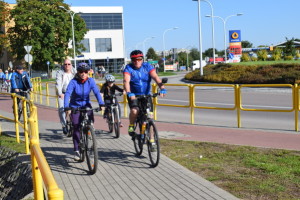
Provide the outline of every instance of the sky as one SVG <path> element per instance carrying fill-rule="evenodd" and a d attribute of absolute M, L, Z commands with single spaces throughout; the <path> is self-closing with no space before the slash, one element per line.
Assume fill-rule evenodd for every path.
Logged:
<path fill-rule="evenodd" d="M 139 1 L 129 0 L 65 0 L 65 2 L 71 6 L 123 6 L 124 22 L 125 48 L 127 55 L 132 50 L 137 48 L 143 50 L 143 40 L 144 42 L 146 51 L 151 46 L 157 51 L 163 51 L 163 34 L 165 33 L 165 49 L 178 48 L 195 48 L 199 49 L 199 37 L 198 2 L 191 0 L 143 0 Z M 228 18 L 226 25 L 226 35 L 227 41 L 229 36 L 228 30 L 241 30 L 241 39 L 246 40 L 252 43 L 254 47 L 261 45 L 275 45 L 288 39 L 296 38 L 300 38 L 300 23 L 299 16 L 300 0 L 203 0 L 201 3 L 202 51 L 213 47 L 212 36 L 212 25 L 211 18 L 204 16 L 211 15 L 211 7 L 206 1 L 210 2 L 213 8 L 213 14 L 224 19 L 228 16 L 243 12 L 243 16 L 236 16 Z M 218 18 L 214 18 L 215 46 L 217 50 L 224 50 L 224 37 L 223 24 L 222 20 Z M 169 31 L 165 32 L 165 30 L 178 26 L 178 29 Z M 7 3 L 16 3 L 12 0 L 8 0 Z M 154 39 L 144 40 L 150 37 Z"/>

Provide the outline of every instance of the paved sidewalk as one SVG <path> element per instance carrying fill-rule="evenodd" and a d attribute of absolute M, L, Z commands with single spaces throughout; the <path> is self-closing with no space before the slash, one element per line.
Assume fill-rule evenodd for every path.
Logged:
<path fill-rule="evenodd" d="M 97 140 L 99 148 L 99 167 L 97 173 L 91 176 L 87 174 L 87 167 L 86 163 L 77 163 L 73 161 L 72 140 L 63 136 L 55 109 L 43 106 L 39 106 L 38 110 L 39 118 L 39 124 L 41 144 L 42 148 L 60 188 L 64 190 L 65 199 L 238 199 L 222 189 L 221 189 L 166 157 L 162 155 L 158 168 L 150 168 L 147 152 L 143 153 L 142 157 L 135 157 L 133 144 L 126 132 L 126 128 L 121 128 L 121 138 L 115 139 L 106 132 L 107 126 L 104 121 L 100 116 L 96 117 L 95 129 L 102 130 L 97 135 Z M 300 134 L 296 133 L 289 133 L 271 132 L 233 128 L 224 128 L 172 123 L 157 122 L 159 133 L 161 137 L 178 139 L 203 141 L 252 146 L 300 150 Z M 5 116 L 10 114 L 11 110 L 11 102 L 9 98 L 0 95 L 0 114 Z M 5 128 L 2 124 L 2 131 L 12 130 L 12 124 L 5 123 Z M 128 123 L 128 119 L 123 119 L 124 126 L 127 127 Z"/>

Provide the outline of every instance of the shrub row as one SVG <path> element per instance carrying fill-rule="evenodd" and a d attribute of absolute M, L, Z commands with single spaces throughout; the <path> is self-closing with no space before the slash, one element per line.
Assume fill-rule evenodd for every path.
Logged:
<path fill-rule="evenodd" d="M 260 65 L 253 65 L 249 66 L 225 64 L 221 63 L 216 65 L 209 65 L 204 67 L 204 75 L 200 76 L 199 70 L 196 70 L 185 75 L 185 79 L 194 81 L 205 82 L 221 83 L 240 84 L 292 84 L 300 82 L 300 64 L 277 64 L 258 66 Z"/>

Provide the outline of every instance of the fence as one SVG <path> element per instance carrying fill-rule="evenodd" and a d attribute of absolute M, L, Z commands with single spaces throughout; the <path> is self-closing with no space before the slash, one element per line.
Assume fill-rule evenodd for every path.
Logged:
<path fill-rule="evenodd" d="M 26 153 L 31 155 L 31 162 L 33 182 L 34 199 L 44 199 L 43 185 L 45 185 L 47 196 L 49 200 L 56 199 L 63 199 L 63 190 L 59 189 L 49 166 L 40 147 L 39 142 L 38 120 L 37 117 L 37 108 L 31 100 L 27 100 L 23 97 L 16 94 L 0 93 L 2 95 L 12 96 L 13 100 L 13 106 L 14 118 L 10 118 L 5 116 L 0 115 L 0 118 L 10 121 L 15 122 L 16 142 L 20 143 L 19 125 L 24 129 L 25 149 Z M 17 100 L 21 98 L 23 113 L 23 122 L 19 121 Z M 32 92 L 30 98 L 33 99 L 37 96 L 36 92 Z M 29 105 L 30 112 L 30 116 L 28 119 L 27 112 L 27 104 Z"/>
<path fill-rule="evenodd" d="M 174 87 L 179 88 L 185 88 L 188 92 L 188 97 L 189 101 L 186 105 L 167 104 L 163 104 L 158 102 L 157 97 L 153 101 L 154 115 L 154 119 L 157 120 L 157 108 L 160 106 L 169 107 L 173 107 L 190 108 L 190 123 L 194 125 L 195 113 L 195 109 L 202 110 L 200 109 L 213 110 L 227 110 L 236 111 L 237 127 L 240 128 L 241 126 L 241 111 L 247 111 L 254 112 L 252 111 L 261 112 L 294 112 L 295 131 L 298 131 L 298 123 L 299 101 L 299 87 L 297 84 L 293 85 L 289 84 L 240 84 L 242 85 L 234 84 L 166 84 L 166 88 L 170 88 Z M 293 105 L 291 109 L 251 109 L 243 107 L 242 100 L 242 88 L 271 88 L 269 87 L 282 88 L 290 88 L 292 93 L 292 97 L 290 100 Z M 232 103 L 233 107 L 224 107 L 200 106 L 196 105 L 195 99 L 196 95 L 195 89 L 204 87 L 209 88 L 231 88 L 233 92 L 232 97 L 233 101 Z M 56 95 L 52 95 L 55 93 L 49 91 L 49 85 L 55 82 L 49 82 L 45 83 L 44 95 L 42 91 L 43 86 L 40 80 L 37 80 L 34 85 L 38 89 L 36 99 L 35 97 L 36 102 L 43 103 L 43 95 L 46 99 L 46 105 L 50 106 L 49 105 L 49 98 L 55 98 L 56 104 L 57 108 L 57 102 Z M 124 96 L 122 101 L 120 101 L 124 106 L 124 116 L 127 117 L 128 115 L 127 107 L 128 102 L 126 97 Z M 158 88 L 156 84 L 152 84 L 152 92 L 156 92 Z M 98 84 L 100 88 L 103 84 Z M 121 83 L 117 85 L 122 85 Z M 170 93 L 168 91 L 168 96 Z"/>

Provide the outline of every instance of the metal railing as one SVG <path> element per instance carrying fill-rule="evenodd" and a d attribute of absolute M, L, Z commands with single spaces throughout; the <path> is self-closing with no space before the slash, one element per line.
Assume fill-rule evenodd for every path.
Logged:
<path fill-rule="evenodd" d="M 12 96 L 13 100 L 13 106 L 14 118 L 8 118 L 10 117 L 0 115 L 0 118 L 10 121 L 15 122 L 16 142 L 20 143 L 19 125 L 24 129 L 25 150 L 28 155 L 30 151 L 31 159 L 32 175 L 33 181 L 34 199 L 44 199 L 44 192 L 43 185 L 45 185 L 47 196 L 49 200 L 59 200 L 64 198 L 63 191 L 58 186 L 55 180 L 48 163 L 41 149 L 39 142 L 39 135 L 37 113 L 37 108 L 30 99 L 29 101 L 23 97 L 16 94 L 0 93 L 2 95 Z M 23 122 L 19 121 L 17 99 L 21 99 L 23 112 Z M 27 109 L 26 103 L 29 105 L 30 113 L 30 117 L 28 118 L 26 109 Z M 35 98 L 34 93 L 31 96 L 31 98 Z"/>
<path fill-rule="evenodd" d="M 269 112 L 295 112 L 295 131 L 299 131 L 298 124 L 299 100 L 299 88 L 297 84 L 293 85 L 289 84 L 234 84 L 165 84 L 168 88 L 172 87 L 181 88 L 186 88 L 188 92 L 188 103 L 184 105 L 168 104 L 164 104 L 160 103 L 156 97 L 153 101 L 153 107 L 154 109 L 153 114 L 155 121 L 157 118 L 157 109 L 159 106 L 170 107 L 190 108 L 190 123 L 194 125 L 195 113 L 195 109 L 218 110 L 227 110 L 236 111 L 237 123 L 237 127 L 240 128 L 241 126 L 241 111 L 252 111 L 262 112 L 260 111 Z M 268 88 L 272 87 L 279 88 L 290 88 L 292 91 L 292 97 L 290 100 L 293 104 L 291 109 L 254 109 L 244 108 L 242 102 L 242 88 L 254 88 Z M 232 103 L 233 107 L 222 107 L 202 106 L 198 106 L 195 101 L 196 95 L 195 89 L 204 87 L 209 88 L 231 88 L 233 92 L 232 97 L 233 101 Z M 48 86 L 50 84 L 55 84 L 52 82 L 46 83 L 46 93 L 44 94 L 40 91 L 35 94 L 41 96 L 56 98 L 55 94 L 50 96 Z M 128 102 L 126 96 L 124 96 L 123 101 L 119 101 L 124 105 L 124 116 L 127 117 L 128 115 Z M 152 83 L 152 92 L 157 91 L 157 85 Z M 37 81 L 36 84 L 38 84 L 37 88 L 42 89 L 41 82 Z M 102 84 L 101 82 L 98 87 L 101 88 Z M 42 101 L 42 97 L 40 97 L 40 104 Z M 124 84 L 116 84 L 121 86 Z M 56 108 L 57 106 L 57 98 L 56 100 Z M 170 94 L 170 92 L 167 93 Z"/>

